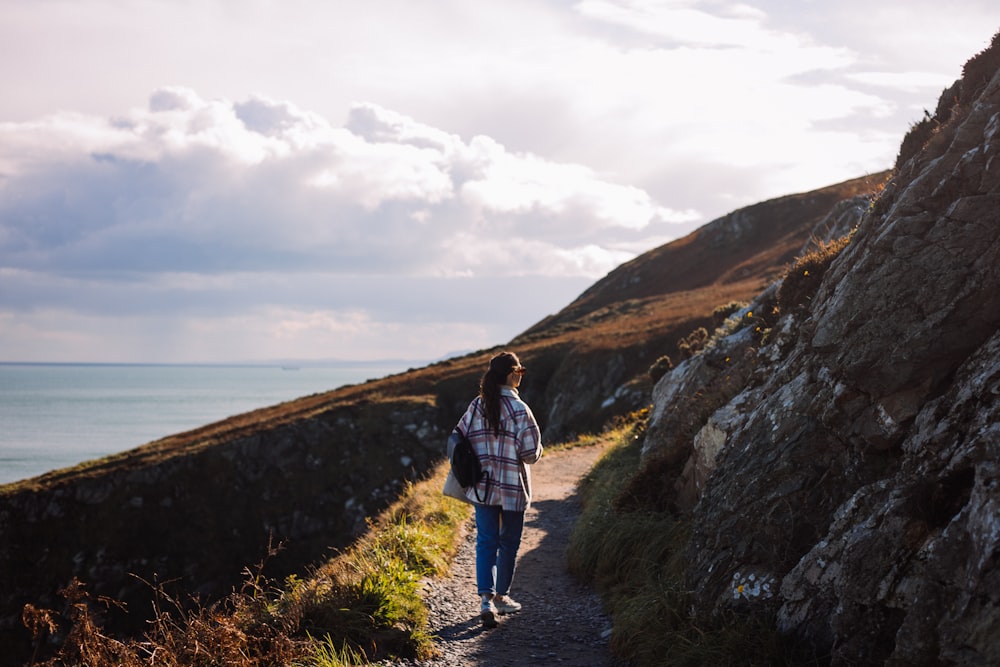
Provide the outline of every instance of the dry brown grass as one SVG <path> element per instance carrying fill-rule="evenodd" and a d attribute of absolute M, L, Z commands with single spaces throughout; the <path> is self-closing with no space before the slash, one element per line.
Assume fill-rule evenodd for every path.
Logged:
<path fill-rule="evenodd" d="M 308 655 L 309 643 L 302 638 L 289 633 L 278 623 L 268 622 L 267 604 L 268 591 L 253 588 L 250 582 L 241 590 L 209 606 L 182 602 L 171 597 L 162 587 L 158 589 L 155 616 L 143 638 L 117 638 L 102 628 L 102 610 L 115 602 L 90 594 L 79 580 L 75 579 L 62 592 L 67 609 L 62 613 L 27 605 L 23 615 L 25 625 L 30 629 L 36 649 L 30 665 L 42 667 L 67 667 L 81 665 L 92 667 L 147 667 L 154 665 L 177 667 L 192 665 L 231 665 L 235 667 L 263 667 L 267 665 L 292 664 Z M 39 661 L 40 648 L 55 644 L 55 654 Z"/>
<path fill-rule="evenodd" d="M 795 262 L 788 270 L 778 291 L 778 307 L 783 312 L 798 312 L 808 308 L 829 266 L 851 240 L 851 234 L 834 241 L 819 243 Z"/>

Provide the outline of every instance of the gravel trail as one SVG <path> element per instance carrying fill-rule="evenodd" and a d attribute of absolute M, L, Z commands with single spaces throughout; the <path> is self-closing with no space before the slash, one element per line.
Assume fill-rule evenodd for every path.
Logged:
<path fill-rule="evenodd" d="M 574 667 L 612 667 L 616 664 L 607 650 L 611 624 L 596 593 L 570 576 L 565 567 L 565 553 L 572 527 L 579 513 L 576 491 L 577 483 L 603 452 L 603 446 L 596 445 L 546 453 L 533 469 L 534 499 L 528 511 L 511 594 L 524 608 L 518 613 L 500 617 L 499 628 L 484 630 L 479 619 L 479 601 L 475 580 L 475 521 L 467 523 L 450 576 L 425 583 L 424 595 L 430 610 L 429 631 L 437 637 L 438 658 L 417 663 L 406 661 L 382 662 L 384 666 L 418 664 L 430 667 L 453 667 L 475 665 L 489 667 L 547 665 Z"/>

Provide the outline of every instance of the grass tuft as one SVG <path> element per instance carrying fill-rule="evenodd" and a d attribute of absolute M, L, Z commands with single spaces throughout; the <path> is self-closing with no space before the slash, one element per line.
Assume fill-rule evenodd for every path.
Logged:
<path fill-rule="evenodd" d="M 783 312 L 799 312 L 808 308 L 828 268 L 833 261 L 848 244 L 854 233 L 833 241 L 819 243 L 811 250 L 795 261 L 785 274 L 778 292 L 778 307 Z"/>

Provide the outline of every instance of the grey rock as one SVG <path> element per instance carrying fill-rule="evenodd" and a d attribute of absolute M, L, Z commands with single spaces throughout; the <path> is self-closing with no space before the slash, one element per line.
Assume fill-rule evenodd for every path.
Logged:
<path fill-rule="evenodd" d="M 733 335 L 716 344 L 735 365 L 721 368 L 708 351 L 678 366 L 656 385 L 644 461 L 661 457 L 676 462 L 676 507 L 688 514 L 693 528 L 687 550 L 696 616 L 709 617 L 730 608 L 771 617 L 779 629 L 826 654 L 834 665 L 883 664 L 1000 664 L 1000 303 L 1000 73 L 995 72 L 896 173 L 879 200 L 865 210 L 853 238 L 829 268 L 805 311 L 783 313 L 762 342 Z M 844 202 L 840 212 L 857 215 L 858 203 Z"/>

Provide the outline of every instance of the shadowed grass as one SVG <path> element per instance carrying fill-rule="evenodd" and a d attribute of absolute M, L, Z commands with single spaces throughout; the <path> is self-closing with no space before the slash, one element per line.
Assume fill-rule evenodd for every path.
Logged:
<path fill-rule="evenodd" d="M 582 512 L 571 536 L 567 555 L 570 572 L 598 590 L 613 620 L 611 651 L 638 667 L 669 665 L 819 665 L 800 655 L 793 655 L 769 619 L 728 613 L 708 622 L 690 616 L 690 594 L 685 585 L 686 567 L 683 555 L 689 533 L 687 521 L 669 512 L 622 506 L 618 498 L 640 470 L 641 439 L 645 428 L 645 413 L 638 413 L 631 423 L 623 423 L 606 435 L 616 441 L 581 482 Z"/>

